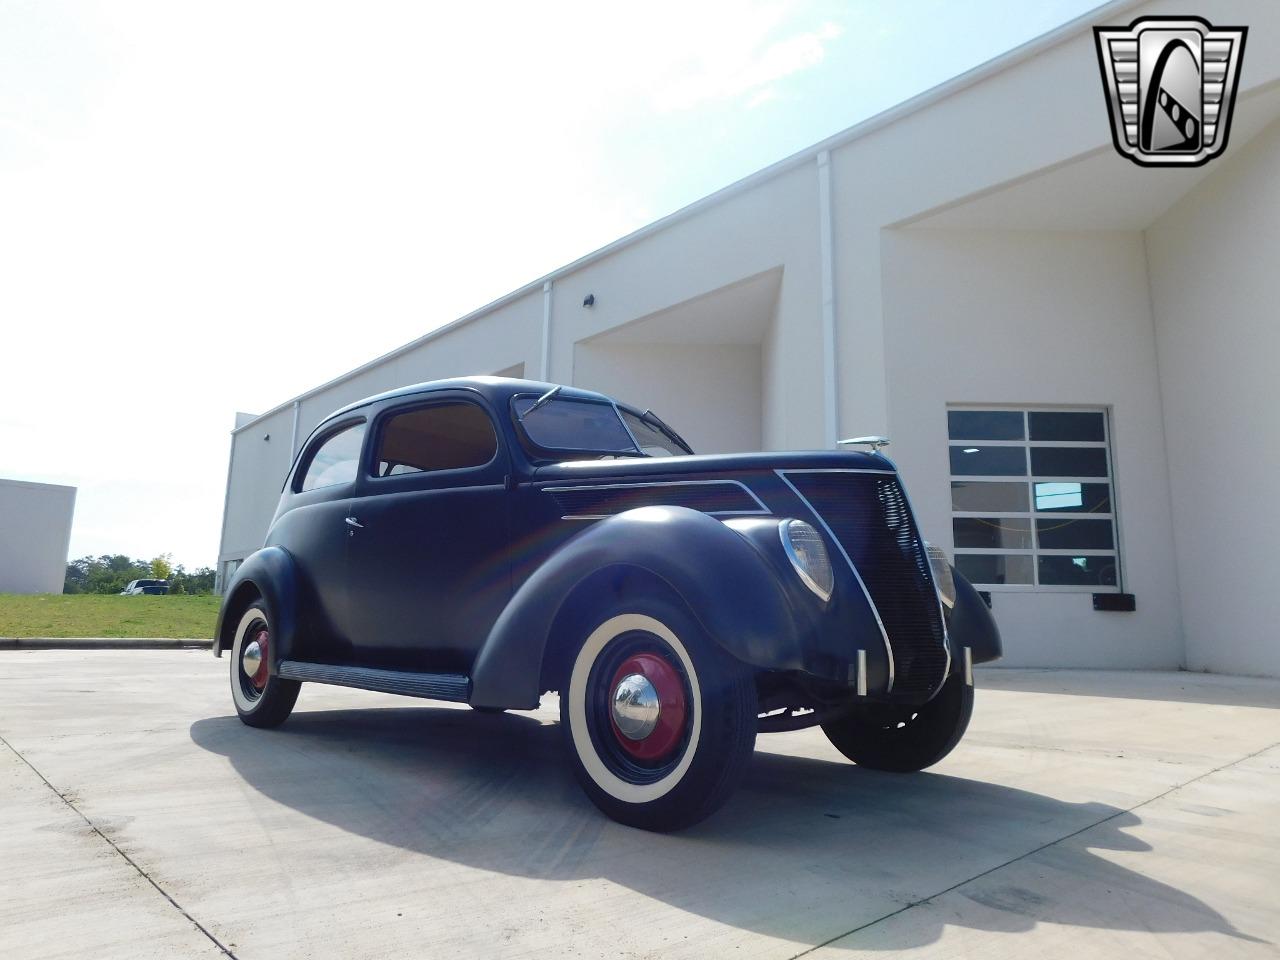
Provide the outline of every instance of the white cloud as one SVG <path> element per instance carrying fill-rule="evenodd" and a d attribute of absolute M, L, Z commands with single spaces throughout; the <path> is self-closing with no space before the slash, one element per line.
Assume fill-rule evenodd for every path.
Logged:
<path fill-rule="evenodd" d="M 774 84 L 792 75 L 819 65 L 825 57 L 827 46 L 841 36 L 844 30 L 836 24 L 827 22 L 815 29 L 772 39 L 783 24 L 761 20 L 754 24 L 755 29 L 748 29 L 734 36 L 735 41 L 718 48 L 713 55 L 703 57 L 693 69 L 684 71 L 656 91 L 654 99 L 657 108 L 667 110 L 685 110 L 711 102 L 747 96 L 747 106 L 755 106 L 779 96 Z"/>

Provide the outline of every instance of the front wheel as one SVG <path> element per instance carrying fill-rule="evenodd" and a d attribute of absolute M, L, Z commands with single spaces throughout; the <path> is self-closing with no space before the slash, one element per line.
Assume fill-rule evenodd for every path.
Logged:
<path fill-rule="evenodd" d="M 834 746 L 848 758 L 859 765 L 878 770 L 897 772 L 915 772 L 939 762 L 958 744 L 966 730 L 972 713 L 974 692 L 961 676 L 953 675 L 934 698 L 920 707 L 904 709 L 872 704 L 822 724 L 822 729 Z"/>
<path fill-rule="evenodd" d="M 272 641 L 272 619 L 265 603 L 258 601 L 245 611 L 237 627 L 230 657 L 230 682 L 234 705 L 241 720 L 249 726 L 269 728 L 279 726 L 288 718 L 295 704 L 300 686 L 298 681 L 283 679 L 270 673 L 269 652 Z"/>
<path fill-rule="evenodd" d="M 756 694 L 752 672 L 712 643 L 693 618 L 675 605 L 656 602 L 623 603 L 599 621 L 580 642 L 561 699 L 561 722 L 577 778 L 592 801 L 611 818 L 634 827 L 658 831 L 678 830 L 700 821 L 721 806 L 741 780 L 754 748 L 756 728 Z"/>

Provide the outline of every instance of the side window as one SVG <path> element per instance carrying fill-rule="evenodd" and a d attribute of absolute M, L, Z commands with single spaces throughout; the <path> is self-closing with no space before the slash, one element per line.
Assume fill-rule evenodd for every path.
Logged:
<path fill-rule="evenodd" d="M 483 466 L 492 460 L 497 451 L 498 439 L 490 418 L 480 406 L 468 402 L 444 402 L 391 415 L 381 428 L 374 466 L 379 477 Z"/>
<path fill-rule="evenodd" d="M 306 464 L 301 481 L 295 488 L 301 492 L 337 484 L 347 483 L 355 479 L 366 425 L 362 422 L 345 428 L 323 440 L 310 456 Z"/>

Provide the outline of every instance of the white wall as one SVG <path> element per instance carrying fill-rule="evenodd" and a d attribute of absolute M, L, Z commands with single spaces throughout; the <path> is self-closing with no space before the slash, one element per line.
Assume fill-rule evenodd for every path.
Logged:
<path fill-rule="evenodd" d="M 760 346 L 747 344 L 579 344 L 576 350 L 575 385 L 598 390 L 643 409 L 648 407 L 672 425 L 699 454 L 760 450 L 762 441 L 761 428 L 762 391 Z"/>
<path fill-rule="evenodd" d="M 294 419 L 293 409 L 290 405 L 232 434 L 229 476 L 230 491 L 224 513 L 219 562 L 229 559 L 242 559 L 262 546 L 268 524 L 276 509 L 285 476 L 292 461 L 291 439 Z"/>
<path fill-rule="evenodd" d="M 74 487 L 0 479 L 0 593 L 62 593 L 76 491 Z"/>
<path fill-rule="evenodd" d="M 781 271 L 770 352 L 772 363 L 791 371 L 821 370 L 822 347 L 816 164 L 789 171 L 698 212 L 607 257 L 584 266 L 554 283 L 551 380 L 587 386 L 574 365 L 581 354 L 576 345 L 601 333 L 762 274 Z M 765 389 L 763 445 L 773 449 L 821 446 L 823 407 L 821 376 L 788 377 L 787 390 Z M 586 294 L 595 294 L 594 307 L 581 307 Z M 603 382 L 599 387 L 609 394 L 616 390 Z M 673 414 L 671 424 L 683 432 Z"/>
<path fill-rule="evenodd" d="M 1038 666 L 1175 668 L 1181 664 L 1182 652 L 1155 352 L 1142 239 L 1140 233 L 1041 233 L 906 229 L 883 232 L 884 306 L 891 455 L 901 468 L 925 536 L 952 550 L 946 404 L 950 403 L 1109 406 L 1124 589 L 1136 595 L 1136 613 L 1094 612 L 1090 593 L 993 592 L 993 609 L 1005 640 L 1005 666 Z"/>
<path fill-rule="evenodd" d="M 1280 124 L 1274 124 L 1242 151 L 1221 164 L 1205 181 L 1152 226 L 1147 235 L 1172 488 L 1180 589 L 1187 644 L 1187 666 L 1192 669 L 1280 676 L 1280 529 L 1275 506 L 1280 477 L 1280 200 Z"/>

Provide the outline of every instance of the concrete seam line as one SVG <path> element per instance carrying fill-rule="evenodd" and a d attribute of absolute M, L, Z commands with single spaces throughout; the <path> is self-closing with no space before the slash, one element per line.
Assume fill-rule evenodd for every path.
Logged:
<path fill-rule="evenodd" d="M 21 761 L 69 808 L 73 811 L 90 827 L 93 832 L 105 842 L 127 863 L 227 957 L 238 960 L 237 956 L 185 909 L 127 854 L 113 841 L 108 837 L 80 810 L 63 796 L 41 772 L 20 752 L 1 735 L 0 742 Z"/>
<path fill-rule="evenodd" d="M 928 896 L 908 903 L 899 908 L 812 946 L 792 956 L 787 960 L 796 960 L 921 905 L 929 903 L 966 885 L 1034 855 L 1048 848 L 1075 837 L 1109 821 L 1162 799 L 1192 784 L 1258 756 L 1280 746 L 1279 741 L 1171 787 L 1156 796 L 1121 810 L 1059 838 L 1047 842 L 1033 849 L 987 869 Z"/>

